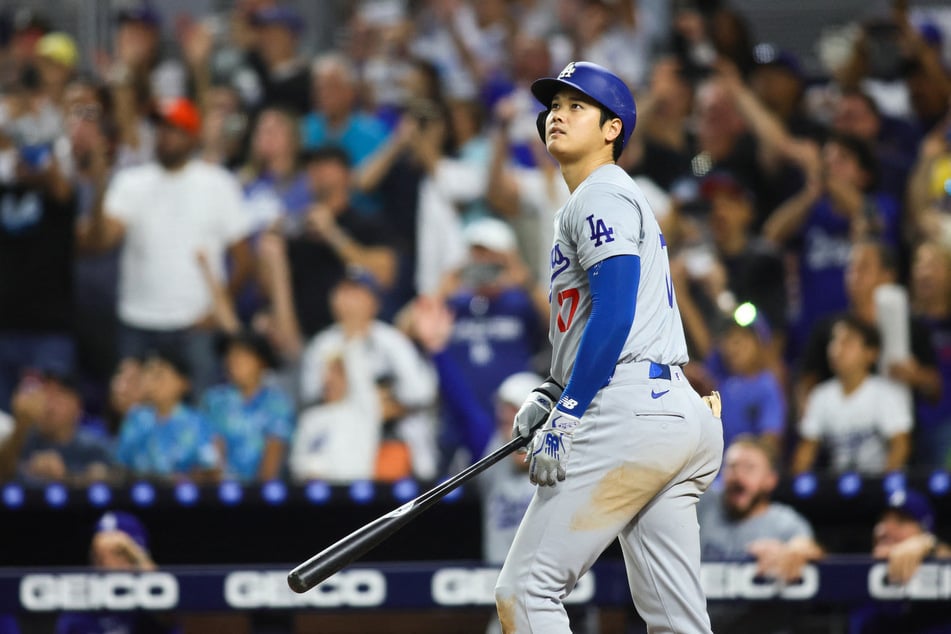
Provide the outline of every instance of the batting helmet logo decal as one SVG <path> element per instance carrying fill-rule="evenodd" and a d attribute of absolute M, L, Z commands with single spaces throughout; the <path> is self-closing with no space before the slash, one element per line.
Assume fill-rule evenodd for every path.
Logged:
<path fill-rule="evenodd" d="M 558 79 L 562 79 L 573 75 L 575 71 L 575 62 L 570 62 L 561 72 L 558 76 Z"/>

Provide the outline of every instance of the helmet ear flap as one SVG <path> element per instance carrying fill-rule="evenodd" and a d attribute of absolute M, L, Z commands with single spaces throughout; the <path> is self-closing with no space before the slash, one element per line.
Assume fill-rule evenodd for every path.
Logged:
<path fill-rule="evenodd" d="M 551 108 L 545 110 L 538 113 L 536 120 L 536 126 L 539 136 L 544 143 L 546 143 L 545 128 L 545 123 Z"/>

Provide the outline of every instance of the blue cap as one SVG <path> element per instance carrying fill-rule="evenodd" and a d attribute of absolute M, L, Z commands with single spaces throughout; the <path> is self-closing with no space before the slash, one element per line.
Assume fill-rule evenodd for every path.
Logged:
<path fill-rule="evenodd" d="M 944 37 L 941 28 L 936 24 L 930 21 L 926 21 L 917 25 L 917 30 L 924 41 L 930 46 L 935 48 L 939 48 L 942 46 Z"/>
<path fill-rule="evenodd" d="M 250 20 L 252 25 L 259 26 L 264 26 L 271 25 L 282 26 L 296 34 L 300 33 L 304 28 L 304 22 L 299 13 L 291 7 L 285 6 L 271 6 L 259 9 L 251 14 Z"/>
<path fill-rule="evenodd" d="M 148 534 L 146 528 L 137 517 L 129 513 L 121 511 L 111 511 L 104 514 L 98 521 L 95 527 L 95 533 L 110 531 L 119 531 L 125 533 L 135 542 L 146 551 L 148 550 Z"/>
<path fill-rule="evenodd" d="M 784 69 L 802 82 L 806 78 L 798 57 L 790 51 L 781 49 L 770 43 L 762 43 L 756 45 L 753 50 L 753 55 L 755 63 L 759 66 L 771 66 Z"/>
<path fill-rule="evenodd" d="M 383 293 L 382 289 L 376 279 L 367 269 L 357 266 L 348 266 L 344 277 L 340 282 L 349 282 L 361 285 L 371 291 L 374 296 L 379 299 Z"/>
<path fill-rule="evenodd" d="M 158 28 L 161 24 L 161 17 L 159 13 L 149 5 L 143 5 L 139 6 L 133 6 L 122 8 L 117 11 L 115 16 L 116 22 L 120 24 L 130 22 L 135 22 L 145 24 L 154 28 Z"/>
<path fill-rule="evenodd" d="M 900 513 L 918 522 L 924 530 L 930 532 L 934 527 L 934 511 L 928 498 L 923 494 L 912 489 L 899 489 L 892 492 L 887 499 L 887 509 Z"/>

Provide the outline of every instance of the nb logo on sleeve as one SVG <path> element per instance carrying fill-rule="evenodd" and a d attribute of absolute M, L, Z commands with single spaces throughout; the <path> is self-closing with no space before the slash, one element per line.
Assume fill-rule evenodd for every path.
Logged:
<path fill-rule="evenodd" d="M 560 405 L 569 410 L 573 410 L 579 403 L 574 399 L 568 398 L 563 398 L 559 400 L 559 405 Z"/>

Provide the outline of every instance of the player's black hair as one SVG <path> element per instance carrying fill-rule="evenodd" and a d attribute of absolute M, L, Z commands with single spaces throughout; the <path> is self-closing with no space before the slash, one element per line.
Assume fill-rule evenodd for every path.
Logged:
<path fill-rule="evenodd" d="M 614 141 L 612 155 L 615 162 L 618 160 L 623 150 L 623 140 L 624 136 L 623 123 L 621 132 Z M 599 126 L 603 126 L 608 121 L 615 118 L 621 119 L 610 110 L 598 103 L 601 113 Z"/>
<path fill-rule="evenodd" d="M 845 313 L 836 318 L 833 323 L 833 326 L 840 325 L 859 335 L 862 340 L 865 347 L 878 350 L 881 350 L 881 336 L 876 326 L 868 323 L 851 313 Z"/>

